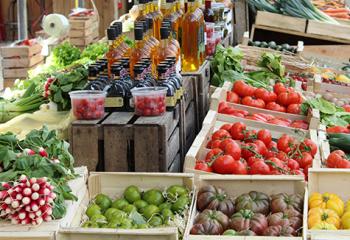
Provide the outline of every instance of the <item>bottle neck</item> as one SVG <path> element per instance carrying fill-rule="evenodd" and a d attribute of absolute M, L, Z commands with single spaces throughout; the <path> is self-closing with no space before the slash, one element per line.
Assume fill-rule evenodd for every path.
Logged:
<path fill-rule="evenodd" d="M 161 39 L 161 47 L 166 48 L 167 47 L 169 42 L 169 38 L 165 38 L 167 39 Z"/>
<path fill-rule="evenodd" d="M 205 9 L 211 9 L 211 1 L 205 1 Z"/>
<path fill-rule="evenodd" d="M 135 40 L 135 47 L 136 49 L 140 49 L 143 48 L 144 43 L 143 40 Z"/>
<path fill-rule="evenodd" d="M 113 80 L 116 81 L 120 80 L 120 76 L 118 75 L 114 75 L 114 76 Z"/>
<path fill-rule="evenodd" d="M 196 3 L 194 2 L 188 2 L 187 8 L 187 12 L 192 13 L 196 10 Z"/>

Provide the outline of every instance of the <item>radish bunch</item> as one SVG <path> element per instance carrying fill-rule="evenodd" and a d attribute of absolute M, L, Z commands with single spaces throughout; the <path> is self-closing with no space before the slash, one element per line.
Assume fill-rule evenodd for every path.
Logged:
<path fill-rule="evenodd" d="M 55 79 L 50 77 L 51 78 L 48 78 L 44 85 L 44 95 L 42 95 L 46 98 L 48 98 L 50 95 L 51 94 L 50 89 L 51 84 L 53 83 Z"/>
<path fill-rule="evenodd" d="M 2 182 L 2 191 L 0 191 L 0 217 L 11 220 L 11 223 L 16 224 L 29 224 L 38 225 L 45 221 L 51 221 L 52 219 L 53 205 L 56 195 L 53 191 L 54 187 L 48 182 L 46 177 L 40 178 L 32 178 L 28 179 L 28 176 L 22 175 L 17 182 Z"/>

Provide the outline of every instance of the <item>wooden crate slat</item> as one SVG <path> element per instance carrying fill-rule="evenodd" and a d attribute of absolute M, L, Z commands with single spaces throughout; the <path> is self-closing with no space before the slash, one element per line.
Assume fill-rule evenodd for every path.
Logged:
<path fill-rule="evenodd" d="M 308 25 L 306 33 L 322 36 L 329 36 L 334 38 L 346 40 L 350 43 L 350 26 L 339 24 L 339 25 L 322 22 L 317 21 L 313 20 L 308 20 Z"/>
<path fill-rule="evenodd" d="M 30 68 L 14 68 L 8 69 L 10 68 L 4 68 L 3 71 L 3 77 L 6 78 L 11 78 L 9 79 L 18 78 L 27 78 L 28 74 L 28 71 L 34 68 L 43 63 L 43 62 L 44 61 L 40 62 Z"/>
<path fill-rule="evenodd" d="M 306 28 L 307 24 L 307 20 L 305 19 L 287 16 L 279 14 L 272 13 L 260 11 L 258 11 L 256 18 L 255 25 L 258 25 L 272 27 L 288 30 L 300 32 L 305 33 Z"/>
<path fill-rule="evenodd" d="M 166 168 L 170 168 L 169 167 L 177 154 L 179 153 L 180 147 L 180 130 L 178 126 L 174 131 L 172 135 L 166 145 L 166 152 L 168 152 L 164 155 L 166 155 Z"/>
<path fill-rule="evenodd" d="M 37 43 L 31 46 L 9 46 L 1 47 L 0 50 L 0 54 L 3 58 L 22 57 L 27 57 L 27 58 L 40 53 L 42 49 L 42 46 L 39 44 Z"/>
<path fill-rule="evenodd" d="M 98 35 L 98 28 L 99 26 L 97 22 L 91 26 L 91 27 L 84 30 L 78 29 L 71 29 L 69 32 L 69 38 L 82 38 L 86 37 L 95 33 L 97 33 L 97 37 Z"/>
<path fill-rule="evenodd" d="M 29 58 L 6 58 L 2 59 L 2 67 L 5 68 L 23 68 L 32 67 L 44 61 L 44 56 L 40 54 L 36 54 Z"/>

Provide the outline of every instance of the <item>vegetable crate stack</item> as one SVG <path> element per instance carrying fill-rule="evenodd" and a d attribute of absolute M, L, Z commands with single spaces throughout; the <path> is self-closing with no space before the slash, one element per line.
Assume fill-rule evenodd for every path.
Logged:
<path fill-rule="evenodd" d="M 222 114 L 219 114 L 214 111 L 210 111 L 204 121 L 202 130 L 198 135 L 191 148 L 186 155 L 184 169 L 185 172 L 193 172 L 199 175 L 205 174 L 244 175 L 270 175 L 271 178 L 278 177 L 272 175 L 293 175 L 296 177 L 304 176 L 307 180 L 308 169 L 313 165 L 319 163 L 319 156 L 317 130 L 300 130 L 253 121 L 245 120 L 235 120 Z"/>
<path fill-rule="evenodd" d="M 39 64 L 43 63 L 44 59 L 44 55 L 41 55 L 42 47 L 34 38 L 30 40 L 26 40 L 19 42 L 12 46 L 5 46 L 0 48 L 0 55 L 2 59 L 1 63 L 3 74 L 2 74 L 5 81 L 5 87 L 11 85 L 15 79 L 20 79 L 27 78 L 28 74 L 28 71 L 34 68 Z"/>
<path fill-rule="evenodd" d="M 232 239 L 247 239 L 272 240 L 276 239 L 295 240 L 299 240 L 306 239 L 306 227 L 307 205 L 308 194 L 305 182 L 302 177 L 288 176 L 281 176 L 273 179 L 266 176 L 246 176 L 242 177 L 230 176 L 226 176 L 200 175 L 197 186 L 195 202 L 192 213 L 186 232 L 189 240 Z"/>
<path fill-rule="evenodd" d="M 98 41 L 99 35 L 99 23 L 98 18 L 96 14 L 90 14 L 92 15 L 82 16 L 70 16 L 69 18 L 69 22 L 71 27 L 69 32 L 69 36 L 70 42 L 74 45 L 78 46 L 79 48 L 83 48 L 93 43 Z"/>
<path fill-rule="evenodd" d="M 347 169 L 329 169 L 323 168 L 321 169 L 310 169 L 309 174 L 309 181 L 308 188 L 309 192 L 308 209 L 308 235 L 313 239 L 350 239 L 350 195 L 349 188 L 347 187 L 350 180 L 350 171 Z"/>
<path fill-rule="evenodd" d="M 131 173 L 91 173 L 88 181 L 89 195 L 84 200 L 80 206 L 71 225 L 61 229 L 58 233 L 57 240 L 81 239 L 97 239 L 101 237 L 107 240 L 119 239 L 142 240 L 176 240 L 184 236 L 184 232 L 191 212 L 194 199 L 194 179 L 192 174 Z"/>

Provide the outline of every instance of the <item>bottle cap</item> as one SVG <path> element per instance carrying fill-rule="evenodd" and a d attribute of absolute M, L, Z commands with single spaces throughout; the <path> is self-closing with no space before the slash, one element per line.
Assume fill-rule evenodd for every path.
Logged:
<path fill-rule="evenodd" d="M 157 66 L 157 70 L 158 74 L 162 74 L 166 73 L 167 69 L 167 66 L 160 64 Z"/>
<path fill-rule="evenodd" d="M 111 72 L 115 75 L 118 76 L 120 76 L 120 73 L 122 69 L 121 66 L 117 66 L 119 65 L 115 66 L 112 66 Z"/>
<path fill-rule="evenodd" d="M 135 39 L 136 40 L 142 40 L 143 38 L 143 29 L 138 27 L 134 29 Z"/>
<path fill-rule="evenodd" d="M 153 29 L 153 19 L 151 18 L 147 18 L 148 25 L 149 29 Z"/>
<path fill-rule="evenodd" d="M 168 39 L 170 34 L 170 32 L 168 27 L 161 27 L 160 30 L 161 39 Z"/>
<path fill-rule="evenodd" d="M 116 32 L 115 28 L 111 27 L 107 29 L 107 34 L 108 40 L 115 40 L 116 38 Z"/>
<path fill-rule="evenodd" d="M 134 67 L 134 73 L 137 74 L 141 74 L 144 70 L 144 66 L 142 65 L 136 64 Z"/>

